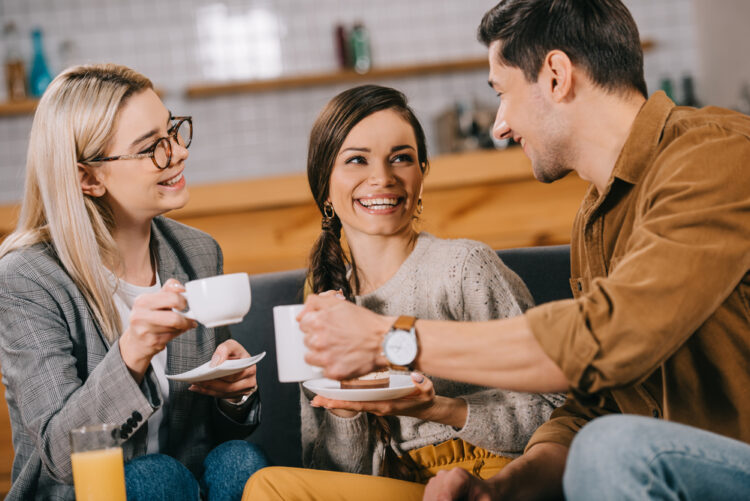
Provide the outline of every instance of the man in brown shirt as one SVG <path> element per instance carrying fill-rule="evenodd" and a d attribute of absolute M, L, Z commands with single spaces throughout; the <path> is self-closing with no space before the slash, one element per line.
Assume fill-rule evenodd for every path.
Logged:
<path fill-rule="evenodd" d="M 495 136 L 516 139 L 530 158 L 536 178 L 549 183 L 573 171 L 592 183 L 574 223 L 571 248 L 573 299 L 541 305 L 516 318 L 482 323 L 416 322 L 419 350 L 415 366 L 432 375 L 521 391 L 569 391 L 569 399 L 531 439 L 524 454 L 487 483 L 457 471 L 439 475 L 427 486 L 426 499 L 443 492 L 452 497 L 533 498 L 560 497 L 563 487 L 569 499 L 641 499 L 669 494 L 685 499 L 750 498 L 750 134 L 750 117 L 718 108 L 678 108 L 660 91 L 647 100 L 638 32 L 631 15 L 619 0 L 504 0 L 486 14 L 480 27 L 480 39 L 489 46 L 490 84 L 500 97 Z M 325 367 L 326 376 L 340 378 L 361 374 L 388 363 L 380 345 L 395 319 L 378 316 L 331 296 L 310 297 L 300 320 L 310 352 L 307 361 Z M 582 427 L 599 416 L 636 413 L 649 419 L 621 416 L 596 420 L 572 440 Z"/>

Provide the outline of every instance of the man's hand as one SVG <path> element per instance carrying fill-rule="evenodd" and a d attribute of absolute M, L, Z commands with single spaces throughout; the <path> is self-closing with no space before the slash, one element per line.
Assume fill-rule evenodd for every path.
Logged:
<path fill-rule="evenodd" d="M 459 468 L 455 468 L 451 470 L 443 470 L 438 472 L 435 477 L 429 480 L 423 495 L 423 501 L 451 501 L 455 500 L 478 501 L 489 501 L 500 499 L 500 495 L 497 491 L 494 479 L 482 480 Z"/>
<path fill-rule="evenodd" d="M 428 501 L 472 500 L 481 501 L 516 499 L 531 500 L 563 500 L 562 480 L 568 448 L 556 443 L 544 442 L 535 445 L 526 453 L 513 461 L 492 478 L 483 481 L 458 468 L 448 471 L 441 471 L 429 481 L 426 487 L 423 500 Z"/>
<path fill-rule="evenodd" d="M 381 316 L 338 297 L 334 294 L 309 295 L 304 308 L 297 318 L 301 329 L 305 334 L 304 341 L 309 350 L 304 360 L 311 365 L 323 367 L 325 376 L 334 379 L 340 379 L 356 377 L 387 365 L 387 360 L 381 354 L 381 344 L 384 335 L 390 328 L 395 319 Z"/>

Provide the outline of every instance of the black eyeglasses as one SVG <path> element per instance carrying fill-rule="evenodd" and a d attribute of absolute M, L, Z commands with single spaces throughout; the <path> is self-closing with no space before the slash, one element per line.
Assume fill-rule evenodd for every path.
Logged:
<path fill-rule="evenodd" d="M 168 131 L 168 136 L 162 137 L 156 140 L 152 146 L 142 153 L 93 158 L 90 162 L 97 162 L 112 161 L 122 159 L 137 159 L 150 157 L 157 168 L 161 170 L 165 169 L 170 166 L 172 155 L 172 147 L 170 137 L 174 139 L 179 145 L 187 149 L 191 145 L 193 132 L 192 117 L 188 116 L 184 117 L 172 117 L 171 119 L 174 123 Z"/>

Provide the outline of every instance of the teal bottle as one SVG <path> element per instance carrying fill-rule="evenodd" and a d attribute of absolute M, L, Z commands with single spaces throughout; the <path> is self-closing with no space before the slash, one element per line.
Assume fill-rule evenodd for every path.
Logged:
<path fill-rule="evenodd" d="M 372 63 L 371 58 L 369 34 L 363 24 L 359 23 L 354 25 L 350 35 L 352 62 L 353 67 L 356 72 L 362 74 L 367 73 L 371 68 Z"/>
<path fill-rule="evenodd" d="M 52 79 L 51 75 L 46 62 L 44 54 L 42 32 L 39 28 L 32 31 L 33 53 L 32 67 L 29 78 L 29 85 L 31 96 L 39 97 L 43 94 Z"/>

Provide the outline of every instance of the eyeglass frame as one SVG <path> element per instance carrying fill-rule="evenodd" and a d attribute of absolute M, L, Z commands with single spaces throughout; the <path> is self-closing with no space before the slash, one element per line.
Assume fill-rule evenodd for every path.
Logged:
<path fill-rule="evenodd" d="M 170 121 L 175 121 L 168 131 L 168 135 L 158 138 L 145 153 L 128 154 L 104 157 L 97 157 L 87 162 L 103 162 L 124 159 L 138 159 L 150 157 L 155 165 L 160 171 L 170 167 L 172 158 L 172 146 L 170 138 L 174 138 L 178 145 L 177 132 L 180 126 L 187 120 L 190 128 L 190 140 L 185 144 L 184 148 L 188 149 L 192 142 L 193 131 L 192 116 L 178 116 L 176 117 L 171 117 Z M 159 143 L 164 140 L 167 140 L 167 161 L 166 166 L 162 167 L 158 165 L 155 156 L 155 151 Z"/>

